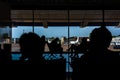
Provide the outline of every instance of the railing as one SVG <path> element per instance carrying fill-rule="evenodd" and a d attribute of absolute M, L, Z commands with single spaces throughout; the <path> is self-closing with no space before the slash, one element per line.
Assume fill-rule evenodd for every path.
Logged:
<path fill-rule="evenodd" d="M 64 57 L 61 57 L 59 53 L 58 53 L 51 55 L 50 52 L 44 52 L 43 56 L 45 59 L 46 60 L 53 60 L 62 58 L 66 59 L 66 72 L 72 72 L 72 68 L 70 64 L 72 59 L 72 57 L 71 53 L 67 52 L 63 52 L 62 56 Z M 22 54 L 20 53 L 22 52 L 12 52 L 12 60 L 19 60 Z M 78 57 L 82 56 L 82 53 L 77 54 L 80 56 Z M 74 55 L 74 54 L 73 53 L 73 55 Z"/>

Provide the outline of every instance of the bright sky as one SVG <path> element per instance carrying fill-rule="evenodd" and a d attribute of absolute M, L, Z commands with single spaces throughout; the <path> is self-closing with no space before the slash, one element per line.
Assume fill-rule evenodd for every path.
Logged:
<path fill-rule="evenodd" d="M 34 28 L 34 32 L 38 34 L 40 36 L 45 35 L 47 37 L 62 37 L 63 36 L 68 37 L 68 26 L 58 26 L 60 27 L 56 26 L 58 27 L 52 26 L 54 27 L 51 26 L 47 28 L 43 28 L 42 26 L 40 27 L 41 26 L 37 26 Z M 70 37 L 75 36 L 84 37 L 88 37 L 91 32 L 94 28 L 98 27 L 100 26 L 96 26 L 92 27 L 94 26 L 90 26 L 83 28 L 78 27 L 80 26 L 73 26 L 69 28 L 69 33 L 70 31 L 69 35 Z M 12 28 L 12 38 L 18 38 L 24 33 L 32 32 L 32 27 L 30 26 L 19 26 L 15 28 Z M 113 27 L 109 26 L 107 26 L 107 27 L 112 34 L 113 36 L 117 36 L 120 35 L 120 28 Z"/>

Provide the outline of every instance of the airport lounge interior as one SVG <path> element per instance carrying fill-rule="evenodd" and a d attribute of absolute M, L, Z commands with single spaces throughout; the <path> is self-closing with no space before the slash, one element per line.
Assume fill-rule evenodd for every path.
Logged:
<path fill-rule="evenodd" d="M 120 5 L 120 1 L 112 0 L 114 1 L 106 0 L 0 0 L 0 67 L 1 79 L 7 79 L 7 78 L 16 80 L 17 79 L 31 79 L 35 80 L 36 79 L 45 80 L 49 79 L 50 80 L 84 80 L 91 79 L 95 80 L 100 78 L 101 79 L 119 79 L 120 66 Z"/>

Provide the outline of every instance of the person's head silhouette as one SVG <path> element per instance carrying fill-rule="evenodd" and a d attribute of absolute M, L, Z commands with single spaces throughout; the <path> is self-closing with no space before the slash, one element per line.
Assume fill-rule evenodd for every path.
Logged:
<path fill-rule="evenodd" d="M 25 33 L 22 35 L 21 36 L 19 40 L 20 45 L 20 49 L 22 53 L 22 57 L 24 58 L 28 58 L 28 60 L 30 60 L 34 61 L 39 60 L 42 55 L 41 52 L 41 38 L 36 34 L 31 32 L 29 33 Z"/>
<path fill-rule="evenodd" d="M 95 28 L 90 35 L 90 40 L 91 48 L 95 48 L 106 49 L 108 48 L 112 39 L 112 35 L 110 31 L 104 26 L 103 25 L 99 28 Z"/>

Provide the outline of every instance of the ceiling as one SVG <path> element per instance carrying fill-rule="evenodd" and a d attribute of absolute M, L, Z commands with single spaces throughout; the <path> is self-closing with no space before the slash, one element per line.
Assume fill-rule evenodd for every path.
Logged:
<path fill-rule="evenodd" d="M 120 9 L 119 5 L 120 3 L 120 1 L 118 0 L 0 0 L 0 1 L 9 3 L 12 9 Z"/>
<path fill-rule="evenodd" d="M 103 18 L 104 18 L 104 22 L 110 23 L 119 22 L 120 22 L 120 10 L 104 10 L 104 16 L 101 14 L 103 14 L 102 10 L 69 10 L 69 14 L 68 15 L 68 10 L 33 10 L 35 11 L 31 10 L 12 10 L 11 13 L 11 18 L 12 22 L 22 22 L 26 23 L 24 22 L 28 23 L 26 22 L 30 23 L 29 22 L 33 23 L 33 22 L 37 23 L 41 23 L 47 21 L 45 22 L 54 23 L 68 23 L 68 21 L 71 23 L 77 23 L 79 25 L 82 23 L 80 22 L 88 23 L 86 24 L 91 23 L 98 23 L 103 22 Z M 108 24 L 111 25 L 113 24 Z"/>
<path fill-rule="evenodd" d="M 46 22 L 50 24 L 48 25 L 68 25 L 68 21 L 70 25 L 99 25 L 99 23 L 103 22 L 103 17 L 105 22 L 109 25 L 117 25 L 120 21 L 120 10 L 118 6 L 119 6 L 119 1 L 117 0 L 111 1 L 105 0 L 103 3 L 103 0 L 0 0 L 0 10 L 2 11 L 0 14 L 2 18 L 0 18 L 0 21 L 5 19 L 5 21 L 11 22 L 17 25 L 34 25 L 37 23 L 40 25 L 42 25 L 43 22 Z M 103 9 L 104 11 L 104 17 L 103 14 Z M 8 22 L 7 24 L 9 24 Z M 7 6 L 9 7 L 6 7 Z"/>

